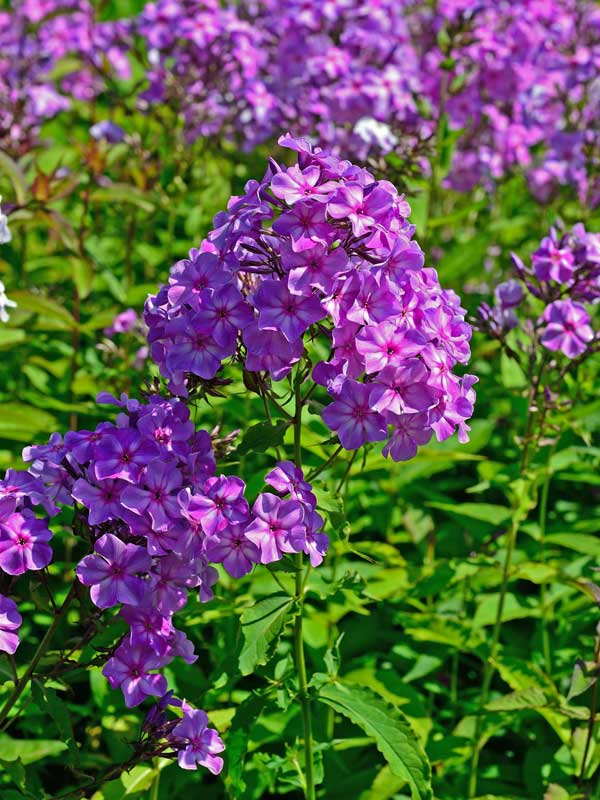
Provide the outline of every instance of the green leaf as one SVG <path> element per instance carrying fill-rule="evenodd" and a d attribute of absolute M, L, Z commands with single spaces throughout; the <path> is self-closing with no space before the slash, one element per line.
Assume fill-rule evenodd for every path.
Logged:
<path fill-rule="evenodd" d="M 126 184 L 116 183 L 110 186 L 98 188 L 93 191 L 91 195 L 92 201 L 104 203 L 124 203 L 133 205 L 148 214 L 153 212 L 154 208 L 154 204 L 148 199 L 143 191 L 133 186 Z"/>
<path fill-rule="evenodd" d="M 405 780 L 410 784 L 413 798 L 420 800 L 431 800 L 433 796 L 431 785 L 431 769 L 426 755 L 404 714 L 389 704 L 373 691 L 365 687 L 354 686 L 350 687 L 337 683 L 330 683 L 321 688 L 318 699 L 349 719 L 375 740 L 376 745 L 387 761 L 393 774 Z"/>
<path fill-rule="evenodd" d="M 538 687 L 531 687 L 523 690 L 513 692 L 491 701 L 486 704 L 485 709 L 491 711 L 509 711 L 527 709 L 535 709 L 549 705 L 549 700 L 544 691 Z"/>
<path fill-rule="evenodd" d="M 600 557 L 600 538 L 590 535 L 575 533 L 558 533 L 545 536 L 545 543 L 559 545 L 573 550 L 577 552 L 595 557 Z"/>
<path fill-rule="evenodd" d="M 594 662 L 588 662 L 578 659 L 575 664 L 567 697 L 567 701 L 582 694 L 595 684 L 598 678 L 600 671 L 600 666 Z"/>
<path fill-rule="evenodd" d="M 265 703 L 265 697 L 259 694 L 252 694 L 239 705 L 234 718 L 231 731 L 227 737 L 227 773 L 225 781 L 230 797 L 242 797 L 246 789 L 246 784 L 243 777 L 244 769 L 244 763 L 250 739 L 250 731 L 260 714 Z"/>
<path fill-rule="evenodd" d="M 278 421 L 273 425 L 268 422 L 261 422 L 249 428 L 246 432 L 240 444 L 237 449 L 237 452 L 242 455 L 251 452 L 264 452 L 270 447 L 276 447 L 282 444 L 286 430 L 288 426 L 285 421 Z"/>
<path fill-rule="evenodd" d="M 12 159 L 4 152 L 0 150 L 0 170 L 7 175 L 11 182 L 14 190 L 17 203 L 22 206 L 26 205 L 27 199 L 27 183 L 25 175 L 16 161 Z"/>
<path fill-rule="evenodd" d="M 58 755 L 67 749 L 67 745 L 63 741 L 40 739 L 14 739 L 6 734 L 0 734 L 0 751 L 5 761 L 16 761 L 20 758 L 23 764 L 27 765 L 48 757 L 52 757 Z"/>
<path fill-rule="evenodd" d="M 57 429 L 58 425 L 56 418 L 46 412 L 34 407 L 16 403 L 0 404 L 0 438 L 29 442 L 39 433 L 48 433 Z"/>
<path fill-rule="evenodd" d="M 510 518 L 511 514 L 511 510 L 503 506 L 483 503 L 463 503 L 457 504 L 451 503 L 429 502 L 425 504 L 429 507 L 438 509 L 454 515 L 489 523 L 495 526 L 500 526 Z"/>
<path fill-rule="evenodd" d="M 76 322 L 72 315 L 66 308 L 56 301 L 44 296 L 24 291 L 11 292 L 11 299 L 15 301 L 20 309 L 29 311 L 40 316 L 38 327 L 45 329 L 71 330 L 76 327 Z"/>
<path fill-rule="evenodd" d="M 18 329 L 2 329 L 0 332 L 0 350 L 11 350 L 14 346 L 23 342 L 26 338 L 25 331 Z"/>
<path fill-rule="evenodd" d="M 243 675 L 251 674 L 257 665 L 266 663 L 269 651 L 274 641 L 280 634 L 287 620 L 291 608 L 295 602 L 293 598 L 280 592 L 261 600 L 242 614 L 241 619 L 241 625 L 244 642 L 239 657 L 239 667 Z"/>

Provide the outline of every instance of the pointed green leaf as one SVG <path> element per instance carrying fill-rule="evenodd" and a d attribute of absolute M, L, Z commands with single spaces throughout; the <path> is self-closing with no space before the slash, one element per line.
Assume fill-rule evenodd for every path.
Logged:
<path fill-rule="evenodd" d="M 239 667 L 243 675 L 251 674 L 257 665 L 266 663 L 269 651 L 272 645 L 281 632 L 287 620 L 291 608 L 294 604 L 294 599 L 282 593 L 278 593 L 261 600 L 253 606 L 245 610 L 241 617 L 241 624 L 244 643 L 239 658 Z"/>
<path fill-rule="evenodd" d="M 393 774 L 410 783 L 413 798 L 417 800 L 431 800 L 433 796 L 431 785 L 431 771 L 428 759 L 409 723 L 407 717 L 368 688 L 356 686 L 349 687 L 338 683 L 330 683 L 321 688 L 318 699 L 349 719 L 374 739 L 377 747 L 386 759 Z"/>

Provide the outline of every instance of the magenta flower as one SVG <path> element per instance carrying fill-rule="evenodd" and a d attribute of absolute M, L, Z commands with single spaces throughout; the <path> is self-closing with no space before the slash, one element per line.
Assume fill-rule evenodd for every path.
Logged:
<path fill-rule="evenodd" d="M 372 409 L 369 403 L 369 398 L 371 387 L 348 378 L 343 384 L 340 392 L 332 404 L 326 407 L 323 412 L 323 419 L 331 430 L 337 431 L 340 442 L 345 449 L 354 450 L 359 448 L 368 441 L 379 441 L 387 438 L 387 425 L 383 416 Z"/>
<path fill-rule="evenodd" d="M 327 207 L 329 215 L 335 219 L 347 219 L 351 222 L 354 235 L 361 236 L 369 231 L 377 221 L 381 221 L 392 208 L 393 198 L 390 193 L 382 189 L 376 184 L 364 187 L 358 183 L 348 183 L 338 191 Z"/>
<path fill-rule="evenodd" d="M 191 770 L 196 769 L 198 764 L 207 768 L 214 774 L 219 774 L 223 766 L 223 759 L 217 755 L 225 749 L 222 740 L 214 729 L 208 728 L 208 717 L 204 711 L 192 708 L 184 704 L 184 716 L 181 722 L 176 725 L 171 734 L 170 738 L 178 749 L 178 763 L 181 768 Z"/>
<path fill-rule="evenodd" d="M 222 531 L 231 523 L 238 523 L 245 522 L 248 516 L 248 505 L 243 496 L 245 484 L 238 476 L 222 476 L 208 478 L 203 488 L 203 493 L 192 495 L 185 502 L 185 514 L 187 518 L 200 523 L 203 530 L 207 536 L 212 536 Z"/>
<path fill-rule="evenodd" d="M 246 536 L 242 525 L 231 525 L 223 530 L 215 537 L 207 541 L 205 555 L 211 562 L 224 564 L 222 565 L 232 577 L 239 578 L 250 572 L 253 566 L 260 561 L 261 553 L 258 547 Z"/>
<path fill-rule="evenodd" d="M 290 206 L 301 200 L 312 198 L 320 202 L 326 202 L 338 187 L 338 182 L 328 181 L 319 185 L 318 184 L 322 172 L 318 166 L 310 166 L 302 170 L 294 164 L 285 171 L 276 173 L 271 182 L 271 189 L 274 195 L 283 200 Z"/>
<path fill-rule="evenodd" d="M 336 276 L 343 271 L 348 268 L 348 256 L 344 249 L 339 247 L 330 252 L 326 246 L 318 243 L 314 247 L 296 253 L 292 248 L 282 250 L 282 266 L 289 271 L 287 284 L 290 292 L 294 294 L 309 296 L 314 287 L 328 294 L 332 290 Z"/>
<path fill-rule="evenodd" d="M 84 557 L 76 568 L 76 574 L 81 583 L 92 587 L 90 593 L 92 601 L 100 608 L 108 608 L 120 603 L 136 605 L 142 602 L 148 583 L 137 575 L 149 572 L 152 562 L 150 557 L 144 548 L 133 544 L 126 544 L 112 534 L 105 534 L 95 543 L 95 553 Z"/>
<path fill-rule="evenodd" d="M 282 494 L 289 494 L 291 498 L 312 508 L 316 507 L 317 501 L 312 489 L 311 484 L 305 481 L 302 469 L 298 467 L 291 461 L 282 461 L 277 463 L 277 466 L 265 476 L 265 482 Z"/>
<path fill-rule="evenodd" d="M 26 509 L 22 511 L 10 514 L 0 525 L 0 568 L 5 572 L 11 575 L 19 575 L 29 570 L 40 570 L 47 566 L 52 559 L 52 550 L 49 544 L 52 534 L 44 520 L 37 519 L 31 510 Z"/>
<path fill-rule="evenodd" d="M 22 619 L 13 600 L 0 594 L 0 650 L 10 654 L 14 654 L 19 645 L 19 637 L 17 632 L 22 623 Z"/>
<path fill-rule="evenodd" d="M 574 358 L 580 355 L 586 350 L 587 346 L 594 338 L 594 333 L 590 324 L 590 318 L 584 306 L 580 303 L 569 300 L 558 300 L 548 305 L 544 311 L 542 318 L 547 324 L 542 331 L 541 340 L 542 344 L 551 351 L 561 351 L 569 358 Z"/>
<path fill-rule="evenodd" d="M 304 547 L 304 552 L 309 555 L 311 566 L 316 567 L 322 563 L 324 557 L 327 552 L 329 544 L 329 539 L 328 535 L 322 532 L 324 521 L 322 517 L 315 511 L 309 511 L 305 517 L 306 533 Z"/>
<path fill-rule="evenodd" d="M 316 244 L 328 245 L 331 241 L 333 233 L 330 225 L 326 222 L 325 211 L 321 203 L 313 201 L 312 203 L 305 203 L 299 204 L 283 214 L 273 223 L 273 228 L 277 233 L 291 236 L 292 248 L 296 253 L 311 248 Z"/>
<path fill-rule="evenodd" d="M 162 660 L 148 645 L 137 645 L 124 641 L 115 652 L 114 656 L 108 660 L 102 671 L 113 689 L 121 687 L 125 700 L 125 704 L 129 708 L 139 705 L 148 696 L 162 696 L 167 690 L 167 682 L 165 676 L 158 674 L 151 674 L 151 670 L 158 669 L 164 665 Z"/>
<path fill-rule="evenodd" d="M 390 289 L 386 277 L 377 280 L 373 275 L 367 275 L 362 279 L 360 289 L 355 298 L 353 303 L 346 316 L 349 321 L 360 324 L 371 325 L 382 322 L 401 312 L 402 306 L 400 302 Z"/>
<path fill-rule="evenodd" d="M 426 340 L 418 330 L 400 327 L 393 322 L 384 321 L 375 326 L 366 326 L 358 335 L 356 341 L 356 348 L 358 352 L 364 358 L 366 373 L 378 372 L 388 365 L 398 366 L 407 358 L 417 355 L 426 345 Z"/>
<path fill-rule="evenodd" d="M 254 303 L 259 310 L 258 323 L 259 329 L 264 330 L 280 331 L 289 342 L 296 342 L 312 324 L 324 318 L 326 314 L 317 298 L 313 295 L 306 297 L 291 293 L 282 281 L 266 280 L 261 283 L 258 291 L 254 297 Z"/>
<path fill-rule="evenodd" d="M 438 398 L 435 392 L 427 383 L 428 371 L 423 362 L 416 358 L 406 359 L 402 367 L 388 366 L 381 370 L 372 386 L 369 398 L 370 405 L 376 411 L 381 412 L 386 411 L 396 414 L 424 411 L 432 407 Z"/>
<path fill-rule="evenodd" d="M 283 500 L 271 493 L 263 493 L 258 496 L 252 509 L 252 520 L 245 530 L 246 537 L 260 549 L 260 563 L 267 564 L 281 559 L 284 553 L 299 552 L 291 543 L 291 538 L 300 536 L 303 540 L 305 534 L 304 521 L 304 510 L 301 504 L 294 500 Z"/>

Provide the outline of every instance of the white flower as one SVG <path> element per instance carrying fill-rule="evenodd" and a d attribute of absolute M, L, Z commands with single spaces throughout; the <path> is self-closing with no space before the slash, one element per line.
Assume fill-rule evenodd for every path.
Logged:
<path fill-rule="evenodd" d="M 6 296 L 4 284 L 0 280 L 0 322 L 4 323 L 8 322 L 9 318 L 6 308 L 14 308 L 18 305 L 13 301 L 12 301 Z"/>
<path fill-rule="evenodd" d="M 354 128 L 354 132 L 362 141 L 371 146 L 375 146 L 384 153 L 390 152 L 397 145 L 398 140 L 391 130 L 390 126 L 371 117 L 363 117 L 356 122 Z"/>
<path fill-rule="evenodd" d="M 2 213 L 0 206 L 0 244 L 4 244 L 10 242 L 12 238 L 11 230 L 8 227 L 8 220 L 7 216 Z M 0 195 L 0 203 L 1 205 L 2 198 Z"/>

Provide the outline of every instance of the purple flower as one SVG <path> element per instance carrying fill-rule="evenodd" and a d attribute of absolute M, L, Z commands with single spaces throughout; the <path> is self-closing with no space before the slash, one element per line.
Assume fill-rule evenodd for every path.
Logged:
<path fill-rule="evenodd" d="M 78 479 L 74 484 L 72 490 L 72 497 L 88 509 L 88 520 L 90 525 L 95 526 L 112 519 L 118 519 L 121 514 L 121 492 L 128 484 L 121 480 L 107 480 L 97 481 L 97 486 L 83 479 Z"/>
<path fill-rule="evenodd" d="M 252 507 L 252 520 L 245 530 L 246 537 L 260 549 L 260 562 L 266 564 L 280 560 L 284 553 L 299 552 L 291 542 L 292 537 L 305 537 L 304 516 L 304 510 L 301 504 L 294 500 L 285 501 L 270 493 L 261 493 Z"/>
<path fill-rule="evenodd" d="M 594 338 L 594 333 L 590 325 L 590 318 L 584 306 L 571 300 L 558 300 L 548 305 L 543 313 L 542 320 L 547 323 L 542 331 L 541 340 L 542 344 L 551 351 L 561 351 L 569 358 L 574 358 L 580 355 L 586 350 L 587 346 Z"/>
<path fill-rule="evenodd" d="M 329 538 L 326 534 L 322 533 L 322 529 L 324 522 L 323 518 L 319 514 L 314 511 L 309 511 L 305 516 L 306 534 L 305 538 L 304 551 L 309 556 L 311 565 L 315 568 L 321 564 L 329 546 Z"/>
<path fill-rule="evenodd" d="M 524 296 L 524 292 L 523 287 L 520 281 L 513 279 L 507 281 L 499 284 L 494 291 L 494 295 L 498 306 L 504 310 L 516 307 L 520 304 Z"/>
<path fill-rule="evenodd" d="M 135 327 L 138 322 L 138 317 L 137 313 L 134 309 L 130 308 L 118 314 L 114 319 L 111 325 L 103 330 L 106 336 L 111 337 L 116 334 L 128 333 Z"/>
<path fill-rule="evenodd" d="M 100 608 L 109 608 L 119 603 L 134 605 L 141 603 L 147 588 L 147 582 L 138 576 L 139 573 L 146 573 L 151 569 L 152 560 L 144 548 L 133 544 L 126 544 L 112 534 L 105 534 L 95 543 L 95 553 L 84 557 L 80 562 L 76 570 L 77 577 L 84 585 L 92 587 L 90 593 L 92 601 Z"/>
<path fill-rule="evenodd" d="M 125 138 L 125 131 L 118 125 L 110 120 L 103 120 L 90 127 L 90 135 L 97 140 L 104 140 L 112 144 L 120 143 Z"/>
<path fill-rule="evenodd" d="M 181 487 L 182 479 L 181 473 L 175 468 L 175 462 L 168 460 L 154 459 L 148 464 L 143 481 L 144 489 L 140 486 L 128 485 L 124 491 L 121 500 L 124 507 L 139 515 L 146 511 L 150 516 L 155 530 L 160 531 L 168 528 L 179 515 L 179 507 L 174 492 Z"/>
<path fill-rule="evenodd" d="M 223 743 L 215 729 L 208 728 L 208 717 L 204 711 L 192 708 L 184 704 L 184 716 L 181 722 L 175 726 L 170 737 L 178 750 L 178 763 L 181 768 L 191 770 L 196 769 L 198 764 L 206 767 L 214 774 L 219 774 L 223 766 L 223 759 L 217 755 L 225 749 Z"/>
<path fill-rule="evenodd" d="M 359 448 L 368 441 L 379 441 L 387 438 L 387 425 L 383 416 L 372 409 L 369 403 L 371 387 L 348 378 L 343 384 L 340 392 L 332 404 L 326 407 L 323 412 L 323 419 L 331 430 L 337 431 L 340 442 L 345 449 L 354 450 Z"/>
<path fill-rule="evenodd" d="M 165 677 L 159 674 L 152 674 L 151 670 L 158 669 L 164 665 L 162 659 L 148 645 L 136 645 L 125 640 L 117 649 L 113 657 L 109 659 L 102 671 L 113 689 L 121 687 L 125 700 L 125 704 L 129 708 L 139 705 L 148 696 L 161 696 L 167 691 L 167 683 Z"/>
<path fill-rule="evenodd" d="M 220 531 L 217 536 L 207 541 L 205 554 L 210 561 L 223 564 L 223 566 L 232 577 L 239 578 L 250 572 L 255 563 L 260 563 L 261 553 L 258 547 L 245 535 L 244 526 L 239 524 L 230 526 Z"/>
<path fill-rule="evenodd" d="M 259 311 L 258 324 L 259 329 L 264 330 L 280 331 L 289 342 L 294 342 L 301 337 L 311 324 L 320 320 L 325 316 L 325 312 L 316 297 L 312 295 L 308 297 L 292 294 L 281 281 L 265 280 L 261 284 L 253 300 Z"/>
<path fill-rule="evenodd" d="M 19 645 L 19 637 L 17 632 L 22 623 L 22 619 L 13 600 L 0 594 L 0 650 L 10 654 L 14 654 Z"/>
<path fill-rule="evenodd" d="M 201 293 L 201 309 L 197 319 L 202 321 L 199 327 L 209 333 L 220 347 L 230 348 L 235 341 L 238 330 L 242 330 L 248 326 L 254 318 L 254 313 L 235 286 L 225 286 L 214 290 L 206 290 Z"/>
<path fill-rule="evenodd" d="M 426 444 L 431 438 L 433 431 L 428 422 L 428 415 L 425 413 L 403 414 L 393 417 L 394 428 L 389 442 L 383 447 L 383 456 L 391 455 L 394 461 L 403 461 L 411 459 L 416 455 L 418 446 Z"/>
<path fill-rule="evenodd" d="M 0 522 L 0 568 L 5 572 L 11 575 L 19 575 L 29 570 L 40 570 L 48 565 L 52 559 L 52 550 L 49 544 L 52 534 L 44 520 L 37 519 L 31 510 L 26 509 L 22 511 L 10 514 L 4 521 Z"/>

